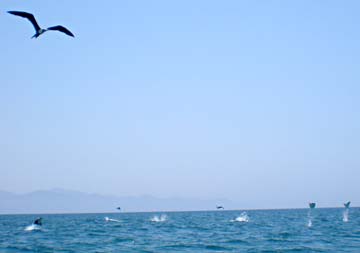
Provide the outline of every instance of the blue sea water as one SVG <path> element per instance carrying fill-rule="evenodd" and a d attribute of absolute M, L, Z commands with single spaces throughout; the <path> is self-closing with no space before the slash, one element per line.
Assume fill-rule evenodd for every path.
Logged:
<path fill-rule="evenodd" d="M 40 215 L 43 219 L 43 225 L 40 230 L 29 226 L 38 215 L 0 215 L 0 252 L 88 252 L 254 252 L 360 252 L 360 208 L 351 208 L 347 220 L 344 216 L 344 209 L 314 209 L 311 213 L 305 209 L 283 210 L 260 210 L 246 211 L 246 214 L 241 211 L 182 212 L 154 213 L 124 213 L 102 214 L 70 214 Z"/>

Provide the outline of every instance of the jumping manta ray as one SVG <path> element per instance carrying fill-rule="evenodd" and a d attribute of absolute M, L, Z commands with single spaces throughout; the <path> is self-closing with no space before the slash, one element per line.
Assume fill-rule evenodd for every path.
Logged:
<path fill-rule="evenodd" d="M 33 224 L 41 226 L 42 224 L 42 218 L 40 217 L 41 218 L 37 218 L 33 223 Z"/>
<path fill-rule="evenodd" d="M 66 28 L 60 25 L 49 27 L 46 29 L 42 29 L 38 24 L 33 14 L 25 12 L 19 11 L 8 11 L 8 13 L 28 19 L 32 24 L 33 25 L 36 32 L 31 38 L 37 38 L 42 34 L 49 30 L 58 31 L 62 32 L 72 37 L 74 37 L 74 35 Z"/>

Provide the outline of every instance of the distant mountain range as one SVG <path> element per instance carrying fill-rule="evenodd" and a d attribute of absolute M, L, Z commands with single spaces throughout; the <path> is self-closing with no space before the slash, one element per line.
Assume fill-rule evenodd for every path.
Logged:
<path fill-rule="evenodd" d="M 170 211 L 215 210 L 216 205 L 233 206 L 231 201 L 224 199 L 199 199 L 177 198 L 159 198 L 151 196 L 123 197 L 85 193 L 81 192 L 59 189 L 36 191 L 25 194 L 16 194 L 4 191 L 0 191 L 0 214 L 14 214 L 37 213 L 82 213 L 105 212 L 117 212 L 116 207 L 121 207 L 121 210 L 126 212 L 141 211 Z"/>

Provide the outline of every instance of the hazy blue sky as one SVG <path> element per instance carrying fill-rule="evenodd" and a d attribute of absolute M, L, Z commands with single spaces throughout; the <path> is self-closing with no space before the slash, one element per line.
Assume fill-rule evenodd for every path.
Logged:
<path fill-rule="evenodd" d="M 0 65 L 0 189 L 18 193 L 54 187 L 122 196 L 148 194 L 160 197 L 228 198 L 239 203 L 239 207 L 287 207 L 302 206 L 311 200 L 323 205 L 338 205 L 349 199 L 359 205 L 360 151 L 360 30 L 359 1 L 302 0 L 296 1 L 211 1 L 207 0 L 155 1 L 78 1 L 2 0 L 0 4 L 0 46 L 1 50 Z M 47 33 L 36 40 L 29 39 L 34 33 L 31 24 L 24 19 L 7 14 L 10 9 L 33 12 L 44 27 L 60 24 L 67 26 L 75 35 L 75 39 L 56 32 Z"/>

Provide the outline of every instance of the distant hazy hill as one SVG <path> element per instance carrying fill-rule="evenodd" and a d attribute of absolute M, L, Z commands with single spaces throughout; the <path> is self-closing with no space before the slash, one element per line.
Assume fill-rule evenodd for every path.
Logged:
<path fill-rule="evenodd" d="M 173 198 L 158 198 L 150 196 L 128 197 L 123 197 L 109 196 L 57 189 L 53 190 L 37 191 L 25 194 L 15 194 L 3 191 L 0 191 L 0 214 L 25 213 L 68 213 L 75 212 L 79 213 L 86 212 L 116 212 L 116 207 L 120 206 L 123 211 L 171 211 L 194 210 L 214 210 L 216 205 L 220 204 L 226 207 L 231 205 L 230 201 L 222 199 L 205 200 L 197 199 Z"/>

